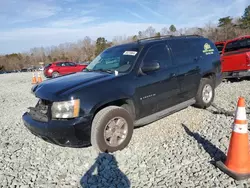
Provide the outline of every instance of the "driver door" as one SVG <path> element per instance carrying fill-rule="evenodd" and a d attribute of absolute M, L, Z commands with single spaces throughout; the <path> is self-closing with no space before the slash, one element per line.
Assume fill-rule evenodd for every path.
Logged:
<path fill-rule="evenodd" d="M 165 43 L 159 43 L 150 47 L 142 60 L 141 67 L 148 63 L 149 64 L 153 62 L 159 62 L 160 68 L 156 70 L 147 72 L 143 74 L 139 74 L 136 79 L 136 100 L 140 106 L 139 119 L 146 116 L 160 111 L 175 105 L 179 102 L 178 96 L 180 93 L 180 87 L 177 78 L 178 72 L 178 68 L 172 64 L 172 59 L 171 61 L 170 53 Z"/>

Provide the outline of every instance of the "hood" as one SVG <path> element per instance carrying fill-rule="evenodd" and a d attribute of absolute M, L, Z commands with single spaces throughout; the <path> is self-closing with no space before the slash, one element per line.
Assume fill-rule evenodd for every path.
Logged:
<path fill-rule="evenodd" d="M 54 100 L 58 99 L 58 95 L 60 95 L 67 91 L 75 88 L 76 87 L 88 85 L 93 82 L 106 80 L 107 79 L 112 78 L 115 76 L 113 74 L 109 74 L 100 72 L 77 72 L 79 73 L 74 73 L 72 74 L 59 77 L 46 80 L 41 83 L 35 87 L 32 88 L 32 90 L 35 94 L 37 97 L 49 100 Z"/>

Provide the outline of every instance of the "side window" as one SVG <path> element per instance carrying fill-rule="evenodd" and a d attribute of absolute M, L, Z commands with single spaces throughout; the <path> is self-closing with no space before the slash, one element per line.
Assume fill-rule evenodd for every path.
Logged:
<path fill-rule="evenodd" d="M 186 64 L 191 62 L 194 57 L 194 53 L 189 53 L 191 52 L 190 49 L 191 48 L 188 42 L 188 40 L 180 39 L 172 39 L 174 40 L 169 40 L 168 42 L 172 50 L 173 55 L 176 63 L 179 64 Z M 193 52 L 195 49 L 197 48 L 193 48 Z"/>
<path fill-rule="evenodd" d="M 250 40 L 248 37 L 247 39 L 243 39 L 235 41 L 228 43 L 225 49 L 225 52 L 230 52 L 240 50 L 246 48 L 250 48 Z"/>
<path fill-rule="evenodd" d="M 250 38 L 246 38 L 248 39 L 244 39 L 239 41 L 240 47 L 240 49 L 246 48 L 250 48 Z"/>
<path fill-rule="evenodd" d="M 56 65 L 57 67 L 61 67 L 62 65 L 62 63 L 57 63 Z"/>
<path fill-rule="evenodd" d="M 238 41 L 232 41 L 234 42 L 229 42 L 226 46 L 225 48 L 225 52 L 230 52 L 238 50 L 240 47 L 240 45 Z"/>
<path fill-rule="evenodd" d="M 160 63 L 160 67 L 163 68 L 164 68 L 168 67 L 171 63 L 170 57 L 167 50 L 166 49 L 166 45 L 164 44 L 157 44 L 153 46 L 149 48 L 149 49 L 143 60 L 143 63 L 151 63 L 153 61 L 158 61 Z"/>
<path fill-rule="evenodd" d="M 65 62 L 66 66 L 74 66 L 76 65 L 72 62 Z"/>

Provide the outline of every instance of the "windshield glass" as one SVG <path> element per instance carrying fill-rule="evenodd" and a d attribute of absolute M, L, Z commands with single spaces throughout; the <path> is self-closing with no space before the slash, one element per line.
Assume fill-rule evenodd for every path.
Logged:
<path fill-rule="evenodd" d="M 100 54 L 86 67 L 87 71 L 112 71 L 125 72 L 129 70 L 129 69 L 133 64 L 140 50 L 136 47 L 126 46 L 116 46 L 118 47 L 114 47 L 107 49 Z"/>

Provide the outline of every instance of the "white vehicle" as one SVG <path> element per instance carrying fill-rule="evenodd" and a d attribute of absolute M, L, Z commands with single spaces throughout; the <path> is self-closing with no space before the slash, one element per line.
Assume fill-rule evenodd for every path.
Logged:
<path fill-rule="evenodd" d="M 44 67 L 39 67 L 38 69 L 39 71 L 43 71 L 44 69 Z"/>

